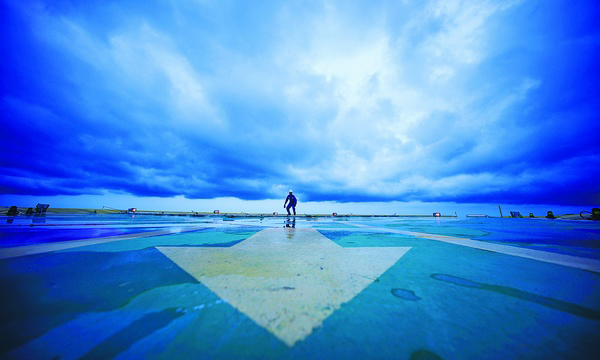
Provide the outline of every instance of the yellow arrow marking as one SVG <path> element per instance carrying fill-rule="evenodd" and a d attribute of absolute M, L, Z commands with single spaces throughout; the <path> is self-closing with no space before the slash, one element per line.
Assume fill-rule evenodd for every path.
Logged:
<path fill-rule="evenodd" d="M 392 247 L 342 248 L 313 229 L 270 228 L 263 230 L 231 248 L 171 247 L 157 247 L 161 252 L 223 299 L 291 347 L 297 342 L 305 338 L 342 304 L 351 300 L 404 255 L 411 247 Z"/>

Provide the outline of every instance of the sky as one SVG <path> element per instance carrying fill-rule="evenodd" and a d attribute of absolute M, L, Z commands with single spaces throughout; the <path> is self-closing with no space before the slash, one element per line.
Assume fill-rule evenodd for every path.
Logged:
<path fill-rule="evenodd" d="M 0 0 L 0 144 L 0 199 L 1 203 L 50 199 L 55 204 L 99 206 L 141 203 L 150 207 L 188 210 L 194 205 L 211 209 L 217 200 L 235 207 L 268 211 L 293 189 L 301 204 L 330 209 L 331 204 L 378 204 L 387 211 L 391 204 L 404 204 L 409 214 L 410 204 L 549 204 L 590 207 L 600 205 L 600 73 L 595 68 L 600 52 L 600 4 L 596 1 L 529 0 L 485 1 L 330 1 L 92 0 L 86 1 Z"/>

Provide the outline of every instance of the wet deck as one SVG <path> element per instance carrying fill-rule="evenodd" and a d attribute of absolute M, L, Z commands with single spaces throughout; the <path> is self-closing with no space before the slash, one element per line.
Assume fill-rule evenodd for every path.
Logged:
<path fill-rule="evenodd" d="M 21 218 L 0 228 L 0 285 L 3 290 L 0 306 L 0 357 L 7 358 L 217 358 L 427 358 L 588 357 L 600 351 L 600 225 L 590 221 L 554 221 L 538 219 L 458 219 L 288 218 L 254 219 L 125 217 L 115 216 L 46 218 L 43 223 Z"/>

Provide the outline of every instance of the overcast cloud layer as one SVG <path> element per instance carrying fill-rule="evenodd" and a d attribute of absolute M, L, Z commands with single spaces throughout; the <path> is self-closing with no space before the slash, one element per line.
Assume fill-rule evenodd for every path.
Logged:
<path fill-rule="evenodd" d="M 42 195 L 68 195 L 113 193 L 145 196 L 201 198 L 232 197 L 248 200 L 282 198 L 290 187 L 301 192 L 306 201 L 427 201 L 600 204 L 600 104 L 599 100 L 600 8 L 597 1 L 243 1 L 182 0 L 178 1 L 0 1 L 1 90 L 0 104 L 2 152 L 0 156 L 0 191 L 5 194 Z"/>

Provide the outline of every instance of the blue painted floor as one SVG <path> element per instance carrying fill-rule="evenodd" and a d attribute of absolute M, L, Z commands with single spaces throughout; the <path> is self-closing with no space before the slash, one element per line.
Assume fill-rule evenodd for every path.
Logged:
<path fill-rule="evenodd" d="M 0 358 L 14 359 L 137 358 L 167 358 L 353 359 L 592 358 L 600 352 L 600 227 L 599 222 L 532 219 L 303 218 L 221 218 L 165 217 L 120 215 L 48 216 L 42 219 L 19 217 L 0 226 Z M 386 258 L 390 263 L 371 273 L 372 256 Z M 239 287 L 235 298 L 223 295 L 225 281 Z M 304 328 L 295 341 L 286 341 L 286 334 Z M 396 260 L 385 255 L 402 248 Z M 282 277 L 293 270 L 299 277 Z M 213 263 L 198 267 L 198 261 Z M 280 321 L 269 326 L 271 317 Z"/>

